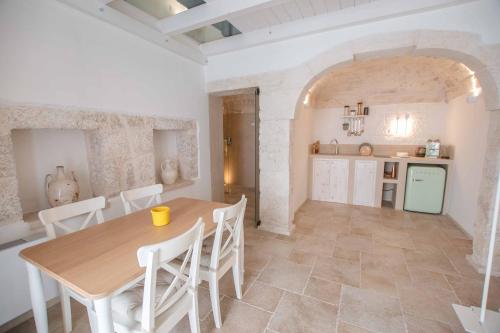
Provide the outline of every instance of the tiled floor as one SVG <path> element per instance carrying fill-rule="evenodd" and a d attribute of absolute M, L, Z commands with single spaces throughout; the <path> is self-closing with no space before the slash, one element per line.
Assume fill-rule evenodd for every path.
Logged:
<path fill-rule="evenodd" d="M 479 305 L 483 277 L 474 272 L 464 256 L 471 252 L 471 242 L 447 217 L 399 212 L 389 209 L 380 209 L 313 202 L 307 202 L 296 215 L 296 231 L 291 237 L 280 236 L 256 230 L 248 226 L 246 230 L 246 276 L 243 300 L 236 300 L 230 272 L 221 281 L 223 332 L 336 332 L 341 333 L 378 332 L 382 333 L 401 332 L 463 332 L 450 304 Z M 204 332 L 215 331 L 207 289 L 203 284 L 200 290 L 200 305 L 201 325 Z M 80 306 L 75 306 L 75 332 L 88 332 L 87 316 Z M 489 307 L 496 310 L 500 307 L 500 279 L 493 279 Z M 51 332 L 62 332 L 58 305 L 50 310 Z M 10 332 L 34 332 L 32 319 L 15 328 Z M 189 332 L 188 322 L 186 318 L 176 327 L 176 332 Z"/>

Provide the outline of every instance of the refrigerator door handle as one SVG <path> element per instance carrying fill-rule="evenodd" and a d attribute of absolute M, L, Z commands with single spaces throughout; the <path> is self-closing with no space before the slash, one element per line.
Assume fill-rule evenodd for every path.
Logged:
<path fill-rule="evenodd" d="M 422 179 L 420 179 L 412 178 L 412 181 L 415 182 L 420 182 L 424 180 Z"/>

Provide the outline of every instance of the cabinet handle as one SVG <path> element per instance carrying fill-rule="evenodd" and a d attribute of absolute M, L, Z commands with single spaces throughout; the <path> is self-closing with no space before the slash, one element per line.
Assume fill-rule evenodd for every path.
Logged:
<path fill-rule="evenodd" d="M 417 179 L 413 178 L 413 182 L 420 182 L 424 180 L 422 179 Z"/>

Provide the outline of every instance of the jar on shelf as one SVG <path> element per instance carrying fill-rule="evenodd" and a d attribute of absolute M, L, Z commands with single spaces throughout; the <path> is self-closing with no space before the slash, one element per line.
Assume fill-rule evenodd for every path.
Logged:
<path fill-rule="evenodd" d="M 358 102 L 357 105 L 357 115 L 363 115 L 363 104 L 362 102 Z"/>
<path fill-rule="evenodd" d="M 344 116 L 348 116 L 350 111 L 349 110 L 349 105 L 345 105 L 344 108 Z"/>

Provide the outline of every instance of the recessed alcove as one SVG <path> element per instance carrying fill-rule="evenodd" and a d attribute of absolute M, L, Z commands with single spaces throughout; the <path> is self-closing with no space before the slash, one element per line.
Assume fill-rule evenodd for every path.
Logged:
<path fill-rule="evenodd" d="M 161 174 L 161 163 L 166 159 L 175 159 L 179 162 L 178 173 L 178 179 L 174 184 L 164 185 L 164 190 L 168 191 L 190 185 L 194 183 L 193 179 L 188 179 L 178 152 L 179 137 L 183 134 L 184 130 L 163 130 L 155 129 L 153 132 L 154 156 L 155 162 L 155 178 L 157 183 L 162 183 Z"/>
<path fill-rule="evenodd" d="M 39 211 L 50 207 L 45 192 L 45 179 L 47 174 L 54 174 L 58 165 L 64 166 L 67 173 L 73 171 L 80 188 L 80 199 L 86 199 L 92 197 L 92 192 L 89 180 L 89 170 L 85 134 L 84 130 L 70 129 L 13 129 L 11 133 L 18 186 L 18 193 L 25 222 L 34 220 L 33 216 Z"/>

